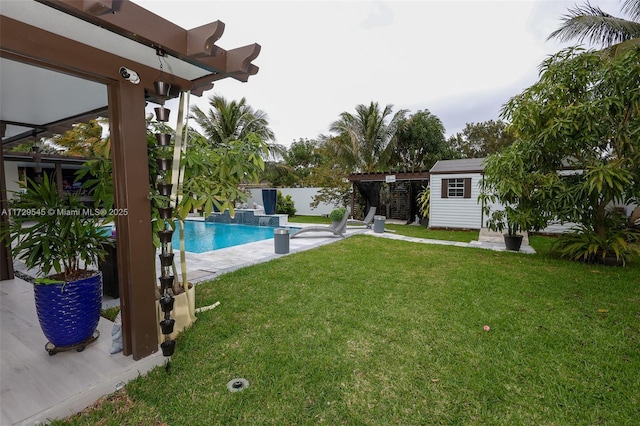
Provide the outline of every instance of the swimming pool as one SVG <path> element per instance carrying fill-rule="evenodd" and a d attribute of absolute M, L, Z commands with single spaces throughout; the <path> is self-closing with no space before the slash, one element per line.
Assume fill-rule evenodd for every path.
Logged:
<path fill-rule="evenodd" d="M 240 224 L 228 224 L 200 221 L 188 220 L 184 222 L 185 250 L 189 252 L 198 253 L 234 246 L 267 239 L 274 237 L 274 233 L 275 227 L 265 226 L 256 226 Z M 177 226 L 172 239 L 173 250 L 177 252 L 180 248 L 179 243 L 179 230 Z"/>

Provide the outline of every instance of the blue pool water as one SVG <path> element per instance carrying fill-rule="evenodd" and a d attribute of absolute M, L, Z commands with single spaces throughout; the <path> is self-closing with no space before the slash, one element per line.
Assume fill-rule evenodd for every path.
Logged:
<path fill-rule="evenodd" d="M 277 228 L 266 226 L 255 226 L 239 224 L 228 224 L 200 221 L 187 220 L 184 225 L 185 245 L 185 250 L 189 252 L 199 253 L 234 246 L 267 239 L 274 237 L 274 230 Z M 172 239 L 173 250 L 176 252 L 180 249 L 179 232 L 177 224 Z"/>

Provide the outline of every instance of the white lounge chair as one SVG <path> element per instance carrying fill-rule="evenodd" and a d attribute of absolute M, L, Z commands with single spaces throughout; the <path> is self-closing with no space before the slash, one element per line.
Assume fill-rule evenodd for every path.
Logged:
<path fill-rule="evenodd" d="M 377 207 L 373 206 L 372 206 L 363 220 L 351 219 L 348 220 L 347 223 L 348 226 L 353 225 L 363 225 L 367 228 L 371 228 L 373 223 L 374 217 L 376 213 Z"/>
<path fill-rule="evenodd" d="M 349 216 L 349 211 L 346 211 L 343 217 L 340 222 L 334 224 L 328 225 L 321 225 L 305 227 L 298 230 L 291 235 L 290 238 L 294 238 L 298 236 L 303 233 L 312 232 L 329 232 L 335 235 L 344 238 L 344 234 Z"/>

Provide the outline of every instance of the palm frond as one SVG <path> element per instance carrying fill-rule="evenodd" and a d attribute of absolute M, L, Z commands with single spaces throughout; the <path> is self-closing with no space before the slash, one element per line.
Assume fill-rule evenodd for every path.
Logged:
<path fill-rule="evenodd" d="M 640 21 L 640 0 L 624 0 L 622 7 L 622 11 L 629 16 L 629 18 L 635 21 Z"/>
<path fill-rule="evenodd" d="M 635 38 L 640 37 L 640 23 L 634 21 L 616 17 L 609 14 L 596 6 L 587 3 L 569 10 L 567 14 L 562 17 L 562 23 L 560 28 L 550 34 L 547 40 L 553 39 L 557 39 L 564 42 L 572 40 L 576 40 L 580 43 L 587 42 L 593 45 L 607 47 Z M 628 10 L 640 9 L 638 0 L 632 2 L 627 0 L 626 4 L 636 3 L 633 7 L 629 6 Z"/>

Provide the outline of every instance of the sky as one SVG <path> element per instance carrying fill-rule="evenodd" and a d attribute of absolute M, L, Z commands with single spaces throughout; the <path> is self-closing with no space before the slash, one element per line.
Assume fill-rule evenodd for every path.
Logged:
<path fill-rule="evenodd" d="M 216 44 L 227 50 L 254 43 L 261 44 L 261 52 L 253 62 L 261 69 L 244 84 L 230 78 L 219 81 L 201 97 L 191 96 L 191 102 L 208 111 L 208 97 L 217 93 L 232 101 L 245 98 L 252 107 L 266 112 L 277 143 L 287 146 L 300 139 L 314 139 L 323 134 L 328 135 L 330 126 L 343 111 L 354 112 L 357 105 L 378 102 L 382 108 L 391 103 L 394 112 L 405 108 L 411 113 L 427 109 L 442 120 L 447 137 L 463 130 L 466 124 L 499 119 L 501 108 L 507 101 L 537 81 L 540 63 L 547 57 L 572 44 L 547 41 L 547 36 L 559 26 L 561 16 L 581 1 L 530 0 L 492 1 L 469 0 L 430 1 L 363 1 L 185 1 L 133 0 L 138 4 L 186 29 L 193 28 L 217 20 L 225 22 L 225 32 Z M 592 0 L 590 4 L 599 6 L 610 14 L 621 16 L 619 2 L 612 0 Z"/>

